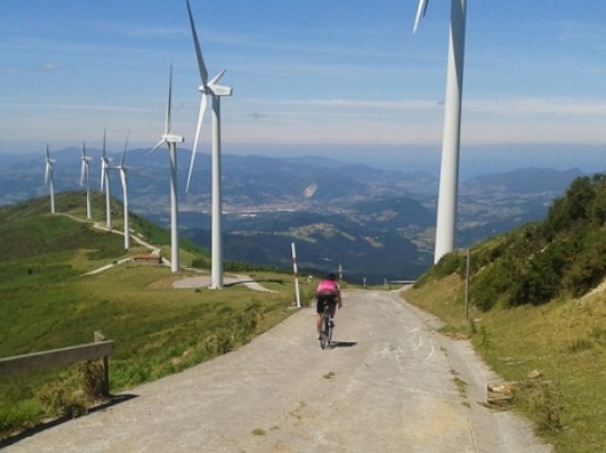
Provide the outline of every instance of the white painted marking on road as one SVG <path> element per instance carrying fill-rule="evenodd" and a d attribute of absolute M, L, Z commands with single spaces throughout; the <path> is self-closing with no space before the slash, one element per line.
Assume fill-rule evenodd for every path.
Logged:
<path fill-rule="evenodd" d="M 426 357 L 424 361 L 425 361 L 425 362 L 429 360 L 433 354 L 435 350 L 435 347 L 433 346 L 431 346 L 431 351 L 427 357 Z"/>

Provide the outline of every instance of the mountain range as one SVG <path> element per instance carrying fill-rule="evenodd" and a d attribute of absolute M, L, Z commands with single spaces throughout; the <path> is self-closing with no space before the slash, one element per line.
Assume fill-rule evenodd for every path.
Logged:
<path fill-rule="evenodd" d="M 284 268 L 291 266 L 290 243 L 296 242 L 300 272 L 323 272 L 341 267 L 347 279 L 358 282 L 379 283 L 385 280 L 415 279 L 432 265 L 438 185 L 438 178 L 425 173 L 405 173 L 378 169 L 363 165 L 345 163 L 323 157 L 273 158 L 256 155 L 243 156 L 223 155 L 222 160 L 222 180 L 224 244 L 225 260 Z M 457 247 L 467 247 L 485 238 L 505 232 L 525 223 L 542 220 L 553 200 L 562 195 L 574 179 L 584 174 L 578 169 L 562 170 L 527 168 L 508 172 L 484 175 L 460 182 L 459 197 Z M 139 149 L 127 152 L 125 165 L 129 168 L 129 204 L 131 211 L 164 227 L 169 225 L 169 184 L 168 158 L 162 150 L 147 156 L 147 150 Z M 180 209 L 180 234 L 205 248 L 210 248 L 210 155 L 199 155 L 189 194 L 182 193 L 191 152 L 179 151 Z M 44 157 L 40 155 L 0 155 L 0 206 L 48 195 L 48 188 L 44 187 Z M 55 184 L 57 192 L 78 189 L 81 151 L 75 147 L 53 152 Z M 92 189 L 99 189 L 100 150 L 89 149 Z M 112 195 L 121 198 L 118 174 L 112 173 Z M 122 153 L 109 154 L 117 163 Z M 93 206 L 100 213 L 104 207 Z"/>

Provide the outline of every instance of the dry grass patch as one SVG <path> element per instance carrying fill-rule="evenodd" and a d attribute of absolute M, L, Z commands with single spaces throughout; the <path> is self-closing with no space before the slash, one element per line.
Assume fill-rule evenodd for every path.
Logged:
<path fill-rule="evenodd" d="M 606 452 L 606 432 L 603 428 L 606 415 L 606 292 L 603 288 L 579 299 L 559 299 L 538 307 L 527 306 L 505 309 L 496 307 L 485 313 L 474 310 L 470 312 L 471 323 L 465 322 L 463 302 L 463 284 L 457 276 L 452 276 L 403 293 L 403 297 L 409 302 L 437 316 L 453 330 L 468 328 L 475 348 L 484 358 L 490 367 L 507 381 L 523 382 L 514 399 L 515 408 L 534 421 L 537 431 L 562 452 Z M 544 379 L 529 384 L 526 376 L 534 370 L 539 370 Z"/>

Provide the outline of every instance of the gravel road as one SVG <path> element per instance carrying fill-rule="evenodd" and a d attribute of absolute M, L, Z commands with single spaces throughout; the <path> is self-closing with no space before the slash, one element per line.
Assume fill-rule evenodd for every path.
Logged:
<path fill-rule="evenodd" d="M 434 318 L 400 302 L 398 292 L 360 290 L 346 293 L 344 308 L 337 313 L 333 349 L 321 350 L 315 337 L 314 310 L 306 307 L 239 350 L 183 372 L 137 388 L 128 393 L 133 397 L 121 403 L 45 430 L 8 446 L 7 451 L 22 452 L 153 452 L 176 451 L 221 452 L 545 452 L 552 450 L 534 438 L 528 425 L 509 412 L 492 412 L 481 405 L 485 401 L 487 381 L 496 379 L 475 356 L 468 343 L 450 340 L 434 331 Z M 456 380 L 462 380 L 466 385 L 457 385 Z"/>

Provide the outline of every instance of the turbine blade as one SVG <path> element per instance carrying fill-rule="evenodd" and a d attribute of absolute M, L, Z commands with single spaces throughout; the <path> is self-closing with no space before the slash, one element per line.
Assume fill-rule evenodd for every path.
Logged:
<path fill-rule="evenodd" d="M 86 168 L 86 160 L 83 159 L 82 162 L 81 167 L 80 180 L 79 184 L 81 187 L 83 186 Z"/>
<path fill-rule="evenodd" d="M 82 188 L 83 184 L 84 178 L 87 165 L 87 157 L 86 153 L 85 142 L 83 142 L 82 152 L 81 165 L 80 181 L 79 184 Z"/>
<path fill-rule="evenodd" d="M 165 143 L 167 143 L 167 140 L 164 138 L 162 138 L 147 154 L 146 157 L 150 155 L 157 149 L 162 145 Z"/>
<path fill-rule="evenodd" d="M 105 158 L 106 152 L 106 130 L 104 127 L 103 141 L 102 154 L 103 158 Z"/>
<path fill-rule="evenodd" d="M 220 73 L 215 76 L 208 84 L 209 85 L 213 85 L 218 83 L 218 82 L 221 78 L 226 72 L 226 69 L 223 69 Z"/>
<path fill-rule="evenodd" d="M 202 124 L 204 119 L 205 113 L 207 106 L 207 94 L 202 92 L 201 102 L 198 121 L 194 143 L 192 150 L 192 156 L 188 175 L 185 192 L 188 192 L 194 165 L 195 157 L 197 152 L 197 148 L 199 141 L 200 133 Z"/>
<path fill-rule="evenodd" d="M 130 130 L 128 130 L 126 138 L 124 151 L 122 157 L 120 164 L 120 167 L 122 167 L 124 163 L 127 150 L 128 146 L 129 138 L 130 134 Z"/>
<path fill-rule="evenodd" d="M 172 65 L 170 67 L 169 83 L 169 87 L 167 107 L 165 127 L 165 135 L 168 135 L 170 131 L 171 125 L 171 113 L 172 91 L 172 70 L 173 72 Z"/>
<path fill-rule="evenodd" d="M 413 34 L 415 34 L 417 30 L 421 17 L 425 16 L 429 0 L 420 0 L 419 3 L 414 23 L 413 30 Z"/>
<path fill-rule="evenodd" d="M 120 174 L 122 186 L 124 191 L 126 191 L 127 185 L 127 173 L 125 168 L 120 168 Z"/>
<path fill-rule="evenodd" d="M 189 1 L 187 0 L 187 5 L 189 17 L 195 49 L 198 62 L 199 70 L 202 83 L 205 88 L 208 81 L 208 72 L 203 59 L 202 53 L 194 23 Z"/>
<path fill-rule="evenodd" d="M 106 165 L 106 163 L 103 159 L 101 167 L 101 174 L 100 191 L 104 193 L 105 179 Z"/>
<path fill-rule="evenodd" d="M 49 146 L 47 142 L 46 152 L 46 156 L 45 175 L 45 185 L 48 185 L 48 179 L 51 165 L 52 165 L 50 157 Z"/>

